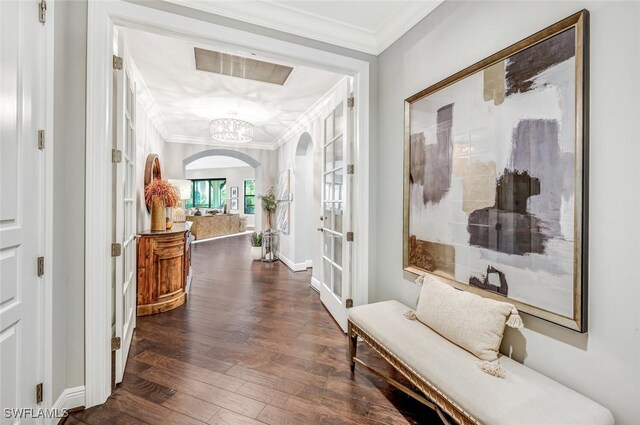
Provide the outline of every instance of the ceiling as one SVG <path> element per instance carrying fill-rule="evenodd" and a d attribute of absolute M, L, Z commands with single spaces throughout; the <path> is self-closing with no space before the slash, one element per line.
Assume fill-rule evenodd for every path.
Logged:
<path fill-rule="evenodd" d="M 445 0 L 424 0 L 402 1 L 385 0 L 375 1 L 353 0 L 297 0 L 291 1 L 271 0 L 220 1 L 202 0 L 165 0 L 173 3 L 285 32 L 375 55 L 379 54 L 443 2 Z"/>
<path fill-rule="evenodd" d="M 241 160 L 233 157 L 225 156 L 209 156 L 200 158 L 188 164 L 186 167 L 187 170 L 209 169 L 218 168 L 225 168 L 246 167 L 250 167 L 248 164 Z"/>
<path fill-rule="evenodd" d="M 303 66 L 285 63 L 220 46 L 213 47 L 181 39 L 133 29 L 122 29 L 127 47 L 134 64 L 133 71 L 143 83 L 138 89 L 139 99 L 144 105 L 166 142 L 204 144 L 216 146 L 230 146 L 222 142 L 215 142 L 209 136 L 209 122 L 215 118 L 233 117 L 251 122 L 254 126 L 254 142 L 243 143 L 243 147 L 275 149 L 278 137 L 306 111 L 343 79 L 343 75 Z M 283 85 L 274 84 L 196 70 L 194 51 L 195 47 L 292 66 L 293 70 Z"/>

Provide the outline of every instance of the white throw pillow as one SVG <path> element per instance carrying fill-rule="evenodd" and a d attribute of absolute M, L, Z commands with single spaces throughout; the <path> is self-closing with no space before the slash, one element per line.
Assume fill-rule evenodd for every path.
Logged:
<path fill-rule="evenodd" d="M 514 306 L 508 303 L 482 297 L 453 287 L 431 275 L 425 275 L 416 312 L 416 318 L 452 342 L 467 350 L 482 360 L 489 361 L 496 361 L 506 323 L 514 327 L 522 327 L 522 323 Z"/>

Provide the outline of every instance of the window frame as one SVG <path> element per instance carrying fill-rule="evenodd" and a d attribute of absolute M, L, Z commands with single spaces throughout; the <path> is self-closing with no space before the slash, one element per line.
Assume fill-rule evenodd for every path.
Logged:
<path fill-rule="evenodd" d="M 255 215 L 256 203 L 255 201 L 256 197 L 256 182 L 255 178 L 253 179 L 243 179 L 243 213 L 246 215 Z M 254 194 L 252 195 L 247 195 L 247 186 L 246 186 L 249 181 L 253 181 L 254 190 Z M 247 198 L 253 198 L 254 202 L 253 203 L 253 213 L 247 212 Z"/>
<path fill-rule="evenodd" d="M 208 209 L 212 209 L 219 208 L 219 206 L 212 206 L 211 203 L 213 197 L 212 194 L 213 186 L 210 182 L 218 181 L 222 181 L 221 189 L 225 187 L 227 183 L 227 178 L 201 178 L 199 179 L 190 179 L 192 184 L 191 190 L 191 194 L 192 208 Z M 204 181 L 209 182 L 208 189 L 209 189 L 208 206 L 197 206 L 195 202 L 195 191 L 197 183 Z M 224 200 L 222 199 L 223 203 L 226 204 L 226 195 Z"/>

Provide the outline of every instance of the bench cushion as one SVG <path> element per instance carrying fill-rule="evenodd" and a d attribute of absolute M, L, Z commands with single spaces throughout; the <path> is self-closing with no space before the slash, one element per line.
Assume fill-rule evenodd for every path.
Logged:
<path fill-rule="evenodd" d="M 481 371 L 476 364 L 478 360 L 474 355 L 452 343 L 419 321 L 407 320 L 403 315 L 410 308 L 396 301 L 387 301 L 350 308 L 349 319 L 368 333 L 422 377 L 481 423 L 496 425 L 591 425 L 613 425 L 614 420 L 609 410 L 580 394 L 505 356 L 498 357 L 507 376 L 503 379 L 497 378 Z"/>

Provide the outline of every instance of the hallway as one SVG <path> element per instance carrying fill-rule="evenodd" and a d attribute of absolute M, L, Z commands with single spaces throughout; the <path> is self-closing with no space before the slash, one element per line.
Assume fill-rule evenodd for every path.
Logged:
<path fill-rule="evenodd" d="M 243 235 L 194 245 L 193 254 L 194 279 L 186 306 L 161 314 L 139 318 L 123 382 L 105 404 L 74 414 L 66 420 L 65 424 L 274 424 L 395 424 L 440 423 L 435 414 L 379 379 L 359 369 L 351 377 L 346 355 L 346 338 L 322 305 L 316 292 L 309 287 L 310 272 L 293 273 L 281 262 L 270 264 L 250 261 L 248 240 Z M 388 371 L 386 364 L 361 343 L 358 353 L 382 370 Z"/>

